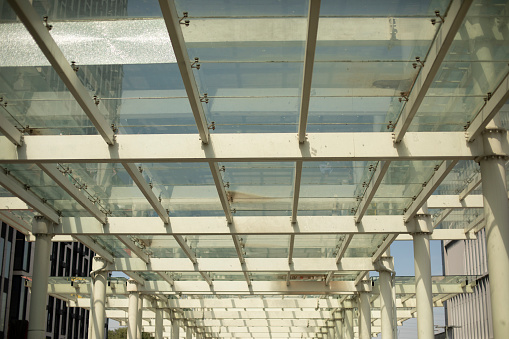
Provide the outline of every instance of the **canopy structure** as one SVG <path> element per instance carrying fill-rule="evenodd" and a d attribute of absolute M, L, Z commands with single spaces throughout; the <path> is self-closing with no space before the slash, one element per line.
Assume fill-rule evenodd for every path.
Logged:
<path fill-rule="evenodd" d="M 433 336 L 433 306 L 469 289 L 476 277 L 431 279 L 429 240 L 471 240 L 486 226 L 495 338 L 502 338 L 508 330 L 509 298 L 505 282 L 509 280 L 509 208 L 506 183 L 509 140 L 505 129 L 509 124 L 509 3 L 504 0 L 411 0 L 381 1 L 283 0 L 275 1 L 177 0 L 100 2 L 0 0 L 0 33 L 3 43 L 0 67 L 0 218 L 36 242 L 36 268 L 33 275 L 30 334 L 38 339 L 44 324 L 43 306 L 47 293 L 92 311 L 91 338 L 102 338 L 100 323 L 107 317 L 129 323 L 129 339 L 142 329 L 154 333 L 157 338 L 179 335 L 179 325 L 189 329 L 185 337 L 310 337 L 367 338 L 381 331 L 383 338 L 394 338 L 396 324 L 417 314 L 419 339 Z M 91 281 L 46 276 L 51 241 L 79 241 L 97 253 Z M 416 279 L 398 278 L 388 250 L 394 241 L 413 240 Z M 131 280 L 106 278 L 110 271 L 123 271 Z M 369 277 L 371 271 L 379 271 L 380 278 Z"/>

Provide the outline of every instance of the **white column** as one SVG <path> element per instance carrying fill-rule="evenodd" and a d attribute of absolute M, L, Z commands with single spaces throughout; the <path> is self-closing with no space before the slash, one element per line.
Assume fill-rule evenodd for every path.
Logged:
<path fill-rule="evenodd" d="M 142 323 L 143 303 L 143 297 L 141 294 L 139 295 L 138 306 L 137 326 L 136 331 L 137 339 L 142 339 L 142 332 L 143 328 Z"/>
<path fill-rule="evenodd" d="M 192 327 L 188 327 L 190 326 L 186 327 L 186 339 L 192 339 Z"/>
<path fill-rule="evenodd" d="M 370 296 L 370 292 L 360 292 L 358 297 L 359 301 L 359 306 L 358 304 L 359 312 L 359 339 L 371 339 L 371 319 Z"/>
<path fill-rule="evenodd" d="M 417 320 L 418 339 L 434 339 L 434 329 L 432 295 L 431 268 L 430 256 L 429 233 L 417 233 L 413 235 L 415 274 L 415 280 Z M 422 218 L 429 218 L 427 215 Z"/>
<path fill-rule="evenodd" d="M 335 321 L 331 321 L 331 325 L 333 326 L 329 327 L 328 328 L 328 338 L 331 339 L 336 339 L 335 332 Z"/>
<path fill-rule="evenodd" d="M 156 308 L 155 313 L 155 339 L 163 339 L 163 328 L 164 330 L 163 323 L 163 309 L 159 308 Z"/>
<path fill-rule="evenodd" d="M 336 319 L 335 322 L 335 327 L 334 325 L 335 333 L 335 338 L 338 339 L 342 339 L 343 337 L 343 319 Z"/>
<path fill-rule="evenodd" d="M 498 339 L 507 338 L 509 331 L 509 216 L 509 205 L 507 197 L 507 186 L 505 172 L 505 165 L 506 157 L 491 154 L 502 154 L 502 141 L 506 135 L 506 131 L 495 129 L 491 123 L 483 134 L 485 153 L 489 155 L 480 160 L 482 183 L 482 190 L 484 198 L 484 207 L 487 255 L 490 284 L 491 308 L 494 338 Z"/>
<path fill-rule="evenodd" d="M 46 322 L 47 314 L 46 309 L 47 301 L 48 281 L 50 265 L 50 256 L 52 244 L 51 240 L 52 236 L 51 234 L 52 223 L 44 217 L 36 216 L 33 222 L 33 232 L 36 236 L 34 254 L 34 258 L 32 279 L 31 296 L 29 318 L 28 339 L 38 339 L 46 337 Z"/>
<path fill-rule="evenodd" d="M 382 339 L 394 339 L 394 302 L 392 290 L 392 257 L 381 257 L 379 272 L 381 311 L 381 333 Z"/>
<path fill-rule="evenodd" d="M 106 263 L 103 258 L 96 256 L 93 259 L 92 269 L 93 269 L 91 276 L 93 280 L 93 303 L 91 308 L 90 317 L 91 326 L 90 327 L 91 331 L 89 335 L 89 339 L 104 339 L 105 335 L 105 307 L 106 295 L 107 275 L 107 271 L 104 270 Z"/>
<path fill-rule="evenodd" d="M 137 326 L 139 295 L 136 282 L 132 280 L 129 280 L 128 283 L 129 298 L 128 319 L 127 339 L 136 339 L 137 333 Z"/>
<path fill-rule="evenodd" d="M 344 313 L 344 326 L 343 339 L 353 339 L 354 337 L 354 321 L 353 308 L 345 308 Z"/>
<path fill-rule="evenodd" d="M 174 318 L 172 321 L 172 339 L 178 339 L 179 337 L 179 320 L 178 320 Z"/>

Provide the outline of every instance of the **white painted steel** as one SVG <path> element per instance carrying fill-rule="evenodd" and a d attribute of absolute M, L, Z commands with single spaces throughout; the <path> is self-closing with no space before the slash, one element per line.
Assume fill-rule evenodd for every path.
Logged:
<path fill-rule="evenodd" d="M 192 339 L 192 327 L 186 327 L 186 339 Z"/>
<path fill-rule="evenodd" d="M 507 321 L 509 312 L 509 290 L 507 286 L 509 279 L 509 204 L 506 198 L 507 189 L 505 165 L 506 159 L 502 157 L 489 155 L 498 153 L 502 139 L 506 133 L 496 130 L 487 130 L 483 136 L 486 146 L 486 156 L 480 160 L 482 180 L 482 188 L 484 199 L 484 212 L 486 223 L 485 227 L 486 233 L 486 247 L 488 263 L 493 329 L 494 339 L 500 339 L 506 337 L 509 332 L 509 322 Z"/>
<path fill-rule="evenodd" d="M 144 298 L 142 294 L 139 294 L 137 313 L 137 317 L 136 336 L 137 339 L 142 339 L 142 335 L 143 329 L 142 321 L 143 317 L 142 318 L 143 308 L 143 302 Z"/>
<path fill-rule="evenodd" d="M 179 337 L 180 321 L 176 319 L 173 319 L 172 322 L 172 339 L 180 338 Z"/>
<path fill-rule="evenodd" d="M 163 309 L 157 308 L 155 311 L 155 339 L 163 339 L 163 328 L 164 330 L 163 323 Z"/>
<path fill-rule="evenodd" d="M 90 339 L 104 339 L 105 335 L 105 307 L 106 295 L 107 275 L 107 271 L 102 270 L 102 271 L 97 272 L 93 278 L 93 308 L 91 309 L 89 321 L 92 323 L 91 328 L 92 330 L 89 336 Z M 101 265 L 102 263 L 98 262 L 94 257 L 94 261 L 93 270 L 98 269 L 97 264 Z"/>
<path fill-rule="evenodd" d="M 357 208 L 355 215 L 355 221 L 359 223 L 366 212 L 372 200 L 375 195 L 377 190 L 381 183 L 390 165 L 390 161 L 382 161 L 378 163 L 375 171 Z"/>
<path fill-rule="evenodd" d="M 0 114 L 0 133 L 1 133 L 11 141 L 14 145 L 19 146 L 23 145 L 23 134 L 2 115 L 4 114 Z"/>
<path fill-rule="evenodd" d="M 303 164 L 302 161 L 297 161 L 295 164 L 295 168 L 293 184 L 292 203 L 292 212 L 291 219 L 292 223 L 297 221 L 297 217 L 299 201 L 301 184 L 301 180 Z"/>
<path fill-rule="evenodd" d="M 359 318 L 358 322 L 359 332 L 359 339 L 371 339 L 371 328 L 370 293 L 359 293 L 358 297 L 359 303 Z"/>
<path fill-rule="evenodd" d="M 418 233 L 413 235 L 415 274 L 415 289 L 417 304 L 417 329 L 419 339 L 434 339 L 433 309 L 432 293 L 431 270 L 430 252 L 429 241 L 429 235 L 425 233 Z"/>
<path fill-rule="evenodd" d="M 208 125 L 200 98 L 200 94 L 195 80 L 182 31 L 182 25 L 180 24 L 174 0 L 158 0 L 171 42 L 173 49 L 186 91 L 202 143 L 209 144 L 209 132 Z M 199 145 L 195 136 L 194 143 Z"/>
<path fill-rule="evenodd" d="M 152 163 L 159 162 L 237 162 L 252 161 L 256 162 L 279 161 L 354 161 L 401 160 L 472 159 L 483 155 L 482 142 L 476 141 L 466 144 L 464 132 L 409 132 L 403 141 L 394 146 L 390 133 L 378 132 L 367 133 L 308 133 L 306 146 L 300 146 L 295 140 L 295 133 L 224 134 L 216 133 L 210 136 L 211 144 L 206 146 L 196 142 L 196 135 L 182 134 L 157 134 L 117 135 L 117 145 L 108 147 L 100 136 L 90 135 L 63 135 L 25 136 L 23 146 L 16 147 L 5 137 L 0 137 L 0 163 L 39 162 L 85 163 L 104 162 Z M 509 147 L 506 143 L 503 147 L 504 154 L 509 154 Z M 342 145 L 342 147 L 330 147 L 330 145 Z M 160 147 L 161 144 L 173 147 Z"/>
<path fill-rule="evenodd" d="M 46 321 L 47 315 L 46 306 L 48 289 L 47 289 L 50 264 L 50 255 L 52 246 L 51 235 L 47 233 L 52 226 L 50 221 L 42 217 L 35 217 L 33 226 L 36 236 L 34 253 L 34 257 L 31 292 L 30 303 L 28 334 L 28 339 L 37 339 L 44 338 L 46 334 Z"/>
<path fill-rule="evenodd" d="M 229 223 L 233 222 L 233 217 L 228 196 L 225 189 L 225 184 L 222 178 L 220 169 L 217 162 L 210 162 L 209 165 L 211 172 L 221 204 L 226 217 L 226 219 Z"/>
<path fill-rule="evenodd" d="M 137 335 L 138 313 L 139 293 L 134 291 L 129 293 L 129 301 L 128 318 L 128 322 L 127 339 L 136 339 Z"/>
<path fill-rule="evenodd" d="M 481 135 L 481 134 L 496 115 L 509 98 L 509 73 L 502 81 L 497 89 L 493 93 L 491 97 L 481 109 L 480 111 L 471 123 L 466 131 L 467 139 L 470 143 L 471 142 Z"/>
<path fill-rule="evenodd" d="M 8 0 L 11 6 L 32 36 L 54 69 L 85 113 L 91 121 L 103 139 L 107 144 L 111 145 L 115 144 L 115 137 L 112 128 L 105 118 L 102 112 L 98 108 L 86 87 L 82 83 L 60 49 L 43 23 L 42 19 L 28 0 Z"/>
<path fill-rule="evenodd" d="M 445 22 L 443 22 L 430 48 L 427 56 L 422 56 L 422 58 L 426 57 L 424 64 L 413 86 L 394 130 L 394 142 L 398 143 L 402 141 L 408 129 L 436 75 L 440 69 L 443 61 L 459 29 L 460 28 L 473 0 L 453 0 L 450 5 L 445 18 Z"/>
<path fill-rule="evenodd" d="M 306 131 L 309 109 L 309 104 L 311 93 L 311 89 L 313 74 L 313 70 L 317 40 L 318 27 L 320 14 L 320 8 L 321 0 L 310 0 L 308 8 L 307 33 L 304 59 L 302 87 L 301 95 L 300 108 L 298 131 L 298 140 L 301 145 L 306 139 Z"/>
<path fill-rule="evenodd" d="M 391 271 L 385 270 L 379 271 L 381 308 L 380 310 L 381 314 L 381 333 L 383 339 L 394 339 L 394 330 L 393 326 L 394 322 L 394 311 L 393 307 L 394 303 L 391 284 L 392 276 Z"/>

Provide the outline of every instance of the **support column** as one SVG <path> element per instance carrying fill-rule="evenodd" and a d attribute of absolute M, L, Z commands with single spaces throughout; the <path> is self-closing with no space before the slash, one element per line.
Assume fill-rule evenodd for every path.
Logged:
<path fill-rule="evenodd" d="M 354 321 L 353 308 L 351 307 L 349 308 L 345 308 L 344 313 L 344 321 L 343 325 L 344 325 L 343 339 L 353 339 L 354 337 Z"/>
<path fill-rule="evenodd" d="M 142 332 L 143 328 L 142 323 L 143 303 L 143 295 L 140 294 L 139 296 L 138 303 L 138 308 L 137 324 L 136 331 L 137 339 L 142 339 Z"/>
<path fill-rule="evenodd" d="M 192 327 L 188 327 L 190 326 L 186 327 L 186 339 L 192 339 Z"/>
<path fill-rule="evenodd" d="M 328 328 L 328 338 L 331 339 L 336 339 L 335 332 L 335 321 L 332 320 L 330 326 Z"/>
<path fill-rule="evenodd" d="M 358 297 L 359 301 L 359 307 L 358 305 L 359 311 L 359 339 L 371 339 L 371 319 L 370 296 L 370 292 L 360 292 Z"/>
<path fill-rule="evenodd" d="M 502 141 L 506 135 L 506 130 L 496 129 L 496 125 L 491 123 L 483 134 L 485 154 L 490 154 L 480 159 L 480 164 L 482 180 L 482 189 L 484 200 L 484 207 L 487 256 L 490 284 L 491 308 L 494 335 L 495 339 L 506 338 L 509 331 L 509 290 L 508 286 L 509 278 L 509 205 L 507 197 L 507 186 L 505 172 L 505 162 L 508 158 L 502 155 Z"/>
<path fill-rule="evenodd" d="M 164 330 L 163 323 L 163 309 L 161 308 L 156 308 L 155 313 L 155 339 L 163 339 L 163 328 Z"/>
<path fill-rule="evenodd" d="M 51 240 L 52 222 L 41 216 L 35 216 L 33 223 L 33 232 L 36 237 L 35 244 L 31 294 L 29 318 L 28 339 L 36 339 L 45 338 L 46 334 L 46 320 L 47 314 L 46 309 L 47 301 L 48 281 L 50 265 L 50 256 L 52 244 Z"/>
<path fill-rule="evenodd" d="M 394 308 L 395 300 L 393 299 L 392 286 L 393 258 L 391 257 L 382 257 L 378 263 L 377 261 L 377 270 L 379 271 L 380 291 L 380 298 L 381 304 L 380 308 L 381 312 L 381 333 L 382 339 L 394 339 Z"/>
<path fill-rule="evenodd" d="M 93 260 L 91 276 L 93 280 L 93 302 L 90 314 L 91 330 L 89 334 L 89 338 L 94 339 L 104 339 L 105 335 L 105 308 L 106 296 L 107 274 L 105 268 L 107 264 L 101 256 L 94 256 Z"/>
<path fill-rule="evenodd" d="M 172 339 L 178 339 L 179 337 L 179 320 L 178 320 L 174 318 L 172 321 Z"/>
<path fill-rule="evenodd" d="M 336 339 L 342 339 L 343 337 L 343 319 L 344 315 L 342 315 L 342 319 L 336 319 L 335 322 L 334 330 L 335 330 L 334 334 Z"/>
<path fill-rule="evenodd" d="M 127 339 L 136 339 L 137 334 L 138 314 L 139 292 L 138 294 L 137 283 L 133 280 L 129 280 L 128 283 L 129 301 L 128 316 L 128 320 Z"/>
<path fill-rule="evenodd" d="M 414 233 L 413 238 L 415 273 L 415 280 L 417 320 L 418 339 L 434 339 L 434 327 L 433 312 L 432 293 L 431 270 L 429 233 Z M 431 223 L 431 219 L 429 215 L 417 215 L 416 217 L 419 224 L 425 223 L 423 226 L 427 227 L 426 223 Z"/>

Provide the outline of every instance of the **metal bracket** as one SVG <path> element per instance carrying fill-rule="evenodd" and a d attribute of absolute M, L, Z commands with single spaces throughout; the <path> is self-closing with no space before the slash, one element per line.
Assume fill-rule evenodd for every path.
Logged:
<path fill-rule="evenodd" d="M 424 66 L 424 62 L 422 61 L 421 60 L 419 56 L 417 56 L 416 58 L 415 56 L 416 63 L 414 63 L 412 64 L 414 69 L 416 69 L 418 67 L 422 67 Z"/>
<path fill-rule="evenodd" d="M 49 24 L 48 23 L 48 16 L 44 16 L 43 19 L 44 24 L 45 26 L 48 30 L 49 32 L 53 27 L 53 26 Z"/>
<path fill-rule="evenodd" d="M 201 64 L 199 63 L 199 59 L 200 58 L 196 57 L 195 56 L 194 61 L 191 65 L 191 68 L 196 68 L 194 69 L 200 70 Z"/>
<path fill-rule="evenodd" d="M 409 96 L 408 92 L 400 92 L 401 97 L 399 98 L 399 102 L 406 101 L 410 100 L 408 98 L 408 94 Z"/>
<path fill-rule="evenodd" d="M 71 65 L 72 69 L 76 72 L 79 70 L 79 66 L 77 66 L 75 61 L 71 61 Z"/>
<path fill-rule="evenodd" d="M 442 23 L 441 24 L 445 22 L 445 18 L 442 16 L 441 15 L 439 10 L 436 10 L 435 12 L 435 16 L 438 18 L 440 18 L 440 22 L 439 20 L 438 23 Z M 432 26 L 433 24 L 434 26 L 437 22 L 437 19 L 435 18 L 433 19 L 431 19 Z"/>
<path fill-rule="evenodd" d="M 209 94 L 205 93 L 204 92 L 203 97 L 200 97 L 200 101 L 203 102 L 205 102 L 207 105 L 209 101 L 208 95 Z"/>
<path fill-rule="evenodd" d="M 185 25 L 187 27 L 189 26 L 190 22 L 190 20 L 188 18 L 188 12 L 183 12 L 183 17 L 181 18 L 179 18 L 179 23 Z"/>

